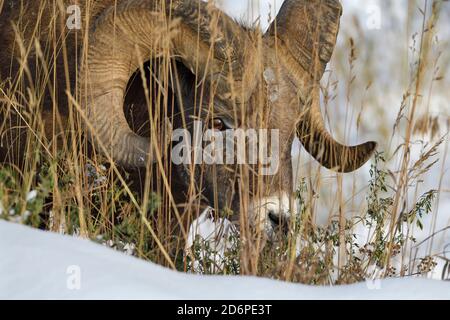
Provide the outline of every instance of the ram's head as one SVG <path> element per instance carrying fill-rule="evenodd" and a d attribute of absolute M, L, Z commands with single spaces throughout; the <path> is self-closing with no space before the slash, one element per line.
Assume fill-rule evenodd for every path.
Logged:
<path fill-rule="evenodd" d="M 86 60 L 81 69 L 80 80 L 82 103 L 86 108 L 86 126 L 97 148 L 109 154 L 115 162 L 127 166 L 144 167 L 170 154 L 170 150 L 165 150 L 160 138 L 155 136 L 159 122 L 152 116 L 150 123 L 150 138 L 138 135 L 130 129 L 124 114 L 124 102 L 130 99 L 128 92 L 131 77 L 149 60 L 171 60 L 158 66 L 167 68 L 166 79 L 156 78 L 161 90 L 173 90 L 175 103 L 165 114 L 173 121 L 173 129 L 186 128 L 193 134 L 195 120 L 225 136 L 227 131 L 234 129 L 278 129 L 277 141 L 270 139 L 268 150 L 274 144 L 278 144 L 276 164 L 271 173 L 262 175 L 260 170 L 267 169 L 267 163 L 248 163 L 244 166 L 238 162 L 192 164 L 180 163 L 176 165 L 179 175 L 187 186 L 193 186 L 217 209 L 229 208 L 241 214 L 240 221 L 270 231 L 284 219 L 290 210 L 290 195 L 293 191 L 291 157 L 291 145 L 296 135 L 309 153 L 323 166 L 338 172 L 348 172 L 356 170 L 366 162 L 374 151 L 376 143 L 370 142 L 355 146 L 345 146 L 335 141 L 326 130 L 320 110 L 320 93 L 319 82 L 331 57 L 338 32 L 342 8 L 338 0 L 286 0 L 274 22 L 265 35 L 243 27 L 209 4 L 196 0 L 171 0 L 163 1 L 127 0 L 104 12 L 90 31 Z M 272 130 L 267 136 L 275 135 Z"/>

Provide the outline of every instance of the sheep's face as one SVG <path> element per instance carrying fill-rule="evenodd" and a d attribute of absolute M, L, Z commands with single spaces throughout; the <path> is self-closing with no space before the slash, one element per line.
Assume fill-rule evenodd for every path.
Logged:
<path fill-rule="evenodd" d="M 248 224 L 248 226 L 272 235 L 275 230 L 285 230 L 291 212 L 295 212 L 290 197 L 293 189 L 291 155 L 291 148 L 302 109 L 297 88 L 287 66 L 282 61 L 276 62 L 274 49 L 267 47 L 264 54 L 259 83 L 247 101 L 239 103 L 205 94 L 201 100 L 206 102 L 202 103 L 200 108 L 189 108 L 184 118 L 188 120 L 188 134 L 183 135 L 183 131 L 175 131 L 175 143 L 171 155 L 177 166 L 179 173 L 184 179 L 186 187 L 195 186 L 196 193 L 202 195 L 209 205 L 221 212 L 231 213 L 234 221 Z M 184 163 L 179 163 L 181 158 L 186 154 L 186 136 L 193 145 L 197 139 L 197 154 L 191 149 L 191 157 Z M 188 89 L 184 93 L 184 105 L 196 104 L 189 95 L 192 90 Z M 180 120 L 178 124 L 183 127 Z"/>
<path fill-rule="evenodd" d="M 171 160 L 192 196 L 203 199 L 220 211 L 230 209 L 234 214 L 235 220 L 257 229 L 272 232 L 274 226 L 284 225 L 288 212 L 294 211 L 289 200 L 292 189 L 292 173 L 290 156 L 292 140 L 296 134 L 304 148 L 324 167 L 339 172 L 349 172 L 357 169 L 368 160 L 377 145 L 372 142 L 350 147 L 340 144 L 326 131 L 319 104 L 319 82 L 331 57 L 337 37 L 342 9 L 338 0 L 285 0 L 275 21 L 264 35 L 251 32 L 209 4 L 195 0 L 167 0 L 162 7 L 156 6 L 154 1 L 127 0 L 121 5 L 102 14 L 90 35 L 86 58 L 80 70 L 80 79 L 90 80 L 80 83 L 81 101 L 86 102 L 86 115 L 95 145 L 122 165 L 143 167 L 159 161 L 160 152 L 156 152 L 155 137 L 145 138 L 131 131 L 123 114 L 123 103 L 131 73 L 138 69 L 144 57 L 160 58 L 165 52 L 190 72 L 190 76 L 180 78 L 178 83 L 171 83 L 176 96 L 184 103 L 176 113 L 186 116 L 174 126 L 173 146 Z M 165 78 L 173 78 L 173 72 Z"/>

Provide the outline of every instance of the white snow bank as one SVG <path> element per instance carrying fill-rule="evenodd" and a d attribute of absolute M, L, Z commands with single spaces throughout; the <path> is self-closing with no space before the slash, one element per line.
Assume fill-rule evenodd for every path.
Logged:
<path fill-rule="evenodd" d="M 22 298 L 27 299 L 450 299 L 450 283 L 416 278 L 385 280 L 338 287 L 314 287 L 251 277 L 197 276 L 171 271 L 151 263 L 140 260 L 84 240 L 36 230 L 19 225 L 0 221 L 0 299 Z"/>

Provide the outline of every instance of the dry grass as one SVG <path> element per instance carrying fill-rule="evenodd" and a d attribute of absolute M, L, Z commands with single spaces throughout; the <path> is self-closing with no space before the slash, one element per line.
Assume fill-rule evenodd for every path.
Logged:
<path fill-rule="evenodd" d="M 175 203 L 176 195 L 171 194 L 171 163 L 162 156 L 156 165 L 146 170 L 128 172 L 115 166 L 108 157 L 96 153 L 83 135 L 81 125 L 84 116 L 78 100 L 79 91 L 68 88 L 68 114 L 59 114 L 58 90 L 63 90 L 62 84 L 56 82 L 57 74 L 63 72 L 68 79 L 78 75 L 71 73 L 65 42 L 66 33 L 56 26 L 64 22 L 60 0 L 48 1 L 55 13 L 48 39 L 38 38 L 39 26 L 34 30 L 32 40 L 25 43 L 23 31 L 27 21 L 21 21 L 15 27 L 16 43 L 21 53 L 19 72 L 8 79 L 0 79 L 0 104 L 3 122 L 0 126 L 3 147 L 12 144 L 11 139 L 19 139 L 26 156 L 21 167 L 0 164 L 0 218 L 16 221 L 43 229 L 86 237 L 173 269 L 189 271 L 193 259 L 201 262 L 203 273 L 248 274 L 312 284 L 349 283 L 372 277 L 377 267 L 381 270 L 380 276 L 405 276 L 429 273 L 438 259 L 445 259 L 445 254 L 431 254 L 432 238 L 445 231 L 429 227 L 429 255 L 415 257 L 413 249 L 422 244 L 414 242 L 413 233 L 426 215 L 435 215 L 439 199 L 448 191 L 442 190 L 448 151 L 448 120 L 445 136 L 439 136 L 436 142 L 425 146 L 419 160 L 412 160 L 410 150 L 415 134 L 437 136 L 439 123 L 430 115 L 428 102 L 436 92 L 434 85 L 445 80 L 437 67 L 443 64 L 436 57 L 435 26 L 439 17 L 439 1 L 428 2 L 423 9 L 423 26 L 420 34 L 414 35 L 417 42 L 413 50 L 409 83 L 402 102 L 394 128 L 381 128 L 390 142 L 384 144 L 387 164 L 399 159 L 396 169 L 387 166 L 381 153 L 372 162 L 370 181 L 361 189 L 355 187 L 358 173 L 352 176 L 350 197 L 341 175 L 326 172 L 310 164 L 301 164 L 295 175 L 298 186 L 296 194 L 301 205 L 298 219 L 291 219 L 289 235 L 261 248 L 259 237 L 243 224 L 235 248 L 227 253 L 224 266 L 211 268 L 215 262 L 201 255 L 202 251 L 214 252 L 207 242 L 198 241 L 191 255 L 186 255 L 184 249 L 188 226 L 204 209 L 202 196 L 196 192 L 192 181 L 183 206 Z M 162 128 L 174 98 L 169 92 L 169 84 L 176 70 L 170 58 L 164 56 L 145 65 L 155 73 L 143 72 L 147 101 L 163 107 L 150 113 L 154 128 Z M 335 133 L 347 139 L 356 118 L 359 132 L 365 131 L 361 122 L 372 102 L 365 100 L 359 114 L 355 115 L 350 106 L 358 102 L 352 100 L 352 92 L 372 92 L 371 65 L 361 72 L 352 68 L 358 54 L 352 49 L 344 59 L 349 75 L 347 82 L 347 107 L 345 111 L 345 126 Z M 421 195 L 418 191 L 421 179 L 433 168 L 442 156 L 441 180 L 437 188 Z M 325 186 L 335 191 L 326 210 L 319 203 L 320 191 Z M 336 83 L 330 80 L 324 89 L 327 105 L 335 102 Z M 355 228 L 362 225 L 371 232 L 362 246 L 354 239 Z M 316 216 L 330 210 L 328 226 L 317 226 Z M 250 193 L 242 182 L 240 193 L 243 199 L 243 216 Z M 56 70 L 54 57 L 58 54 L 64 57 L 64 70 Z M 8 134 L 18 124 L 24 127 L 24 135 L 17 137 Z M 31 54 L 35 54 L 36 70 L 30 70 L 27 60 Z M 79 31 L 78 41 L 86 43 L 87 31 Z M 155 130 L 161 142 L 166 132 Z M 203 87 L 199 87 L 195 97 L 201 97 Z M 353 48 L 355 42 L 349 41 L 347 45 Z M 398 135 L 404 139 L 396 145 Z M 76 59 L 81 61 L 86 52 Z M 144 128 L 149 123 L 140 123 Z"/>

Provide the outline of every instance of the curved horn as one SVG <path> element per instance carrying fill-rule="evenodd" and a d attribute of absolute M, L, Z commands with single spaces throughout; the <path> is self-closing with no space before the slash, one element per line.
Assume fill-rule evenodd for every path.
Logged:
<path fill-rule="evenodd" d="M 355 171 L 367 162 L 377 147 L 377 142 L 367 142 L 363 144 L 355 146 L 346 146 L 341 144 L 334 140 L 330 134 L 326 130 L 319 106 L 319 90 L 315 90 L 311 98 L 310 105 L 302 115 L 297 128 L 297 134 L 300 141 L 306 150 L 323 166 L 333 171 L 344 173 Z"/>
<path fill-rule="evenodd" d="M 150 141 L 134 133 L 128 126 L 123 111 L 123 105 L 127 83 L 132 75 L 139 67 L 140 62 L 170 51 L 172 56 L 180 60 L 201 79 L 206 79 L 217 86 L 217 95 L 227 96 L 232 89 L 228 80 L 231 73 L 235 83 L 245 82 L 242 66 L 248 58 L 237 48 L 241 48 L 246 40 L 243 30 L 227 16 L 204 2 L 196 0 L 129 0 L 106 10 L 98 19 L 90 32 L 85 63 L 81 65 L 80 75 L 81 101 L 86 110 L 87 128 L 95 145 L 110 153 L 114 161 L 126 166 L 144 166 L 149 161 L 154 161 L 153 152 Z"/>
<path fill-rule="evenodd" d="M 286 0 L 283 4 L 274 22 L 269 28 L 266 34 L 267 37 L 277 37 L 290 54 L 298 63 L 301 67 L 317 80 L 320 80 L 327 64 L 331 58 L 339 29 L 339 23 L 342 12 L 342 8 L 338 0 Z"/>
<path fill-rule="evenodd" d="M 281 8 L 276 20 L 268 30 L 267 37 L 279 39 L 284 50 L 290 57 L 298 63 L 298 68 L 293 67 L 292 73 L 298 85 L 303 92 L 299 92 L 304 104 L 304 110 L 297 128 L 298 137 L 305 148 L 320 164 L 329 169 L 339 172 L 351 172 L 362 166 L 372 155 L 376 147 L 376 142 L 369 142 L 356 146 L 346 146 L 335 141 L 327 131 L 320 110 L 319 82 L 322 77 L 327 64 L 330 60 L 334 49 L 339 29 L 340 18 L 342 14 L 342 8 L 338 0 L 286 0 Z"/>

